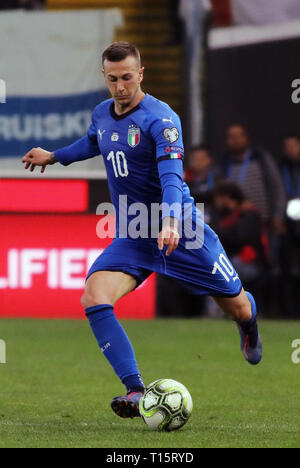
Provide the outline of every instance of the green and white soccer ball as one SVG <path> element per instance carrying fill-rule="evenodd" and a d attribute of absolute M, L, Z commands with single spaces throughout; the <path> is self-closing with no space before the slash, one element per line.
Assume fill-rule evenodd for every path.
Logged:
<path fill-rule="evenodd" d="M 160 379 L 150 384 L 147 388 L 143 396 L 140 400 L 139 407 L 141 416 L 150 429 L 160 431 L 172 431 L 181 428 L 188 420 L 191 414 L 193 407 L 192 397 L 186 387 L 177 381 L 170 379 Z"/>

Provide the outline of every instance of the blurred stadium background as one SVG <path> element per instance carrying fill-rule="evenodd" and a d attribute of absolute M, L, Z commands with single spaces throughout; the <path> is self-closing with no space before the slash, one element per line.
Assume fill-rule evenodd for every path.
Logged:
<path fill-rule="evenodd" d="M 273 211 L 263 219 L 261 233 L 264 260 L 258 266 L 254 244 L 242 235 L 242 241 L 235 230 L 226 232 L 231 238 L 232 256 L 245 266 L 245 280 L 259 297 L 263 316 L 299 317 L 300 263 L 299 237 L 300 139 L 300 91 L 299 60 L 300 44 L 300 8 L 298 0 L 181 0 L 49 0 L 45 1 L 3 0 L 0 6 L 0 80 L 0 202 L 1 218 L 0 271 L 0 316 L 5 317 L 84 318 L 79 299 L 84 286 L 85 273 L 95 257 L 109 244 L 96 236 L 97 204 L 110 200 L 102 158 L 96 158 L 65 168 L 56 166 L 48 168 L 45 175 L 25 173 L 20 159 L 31 147 L 38 146 L 51 150 L 67 145 L 85 134 L 94 106 L 107 97 L 100 68 L 100 54 L 113 40 L 133 41 L 141 50 L 145 72 L 144 90 L 165 101 L 177 111 L 183 120 L 186 149 L 186 178 L 199 202 L 210 192 L 209 211 L 214 219 L 213 184 L 209 178 L 210 170 L 216 170 L 220 179 L 230 178 L 223 165 L 224 154 L 228 147 L 227 127 L 233 124 L 249 134 L 251 146 L 261 148 L 258 158 L 267 153 L 273 164 L 271 173 L 267 168 L 262 176 L 266 202 L 274 202 Z M 117 311 L 120 318 L 143 318 L 218 315 L 211 302 L 191 296 L 167 279 L 153 275 L 144 285 L 119 303 Z M 253 203 L 257 191 L 255 184 L 247 179 L 246 195 Z M 285 215 L 289 200 L 297 201 L 290 220 Z M 221 219 L 216 219 L 216 230 L 226 238 Z M 250 263 L 257 268 L 254 277 L 248 278 Z M 257 162 L 258 172 L 264 166 Z"/>

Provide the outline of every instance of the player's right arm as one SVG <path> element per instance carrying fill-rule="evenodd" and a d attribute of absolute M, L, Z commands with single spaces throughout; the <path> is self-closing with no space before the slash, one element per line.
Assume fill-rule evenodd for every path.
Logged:
<path fill-rule="evenodd" d="M 41 148 L 33 148 L 23 157 L 22 161 L 25 165 L 25 169 L 29 169 L 32 173 L 37 165 L 42 167 L 41 172 L 43 173 L 48 165 L 52 165 L 58 162 L 66 166 L 73 163 L 73 162 L 85 160 L 96 156 L 100 154 L 97 137 L 97 132 L 94 123 L 94 118 L 88 131 L 87 135 L 78 140 L 74 143 L 68 146 L 51 153 Z"/>

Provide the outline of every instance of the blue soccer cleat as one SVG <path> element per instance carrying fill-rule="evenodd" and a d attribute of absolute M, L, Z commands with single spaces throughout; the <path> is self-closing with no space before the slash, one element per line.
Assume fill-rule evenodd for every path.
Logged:
<path fill-rule="evenodd" d="M 139 402 L 144 393 L 141 392 L 132 392 L 124 396 L 119 396 L 114 398 L 111 403 L 111 407 L 114 412 L 119 416 L 123 418 L 129 418 L 140 417 L 139 406 Z"/>
<path fill-rule="evenodd" d="M 245 358 L 250 364 L 255 365 L 259 364 L 262 358 L 262 341 L 259 333 L 257 324 L 256 319 L 253 323 L 249 324 L 237 324 L 241 339 L 241 349 L 243 354 Z"/>

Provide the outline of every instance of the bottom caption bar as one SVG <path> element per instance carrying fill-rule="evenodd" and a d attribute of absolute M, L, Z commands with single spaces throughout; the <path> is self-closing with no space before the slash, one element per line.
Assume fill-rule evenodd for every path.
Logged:
<path fill-rule="evenodd" d="M 124 464 L 135 467 L 136 466 L 141 466 L 157 464 L 172 464 L 187 465 L 191 466 L 199 462 L 198 453 L 198 449 L 175 450 L 165 449 L 120 449 L 116 450 L 110 449 L 102 449 L 102 461 L 107 464 L 117 463 Z"/>

